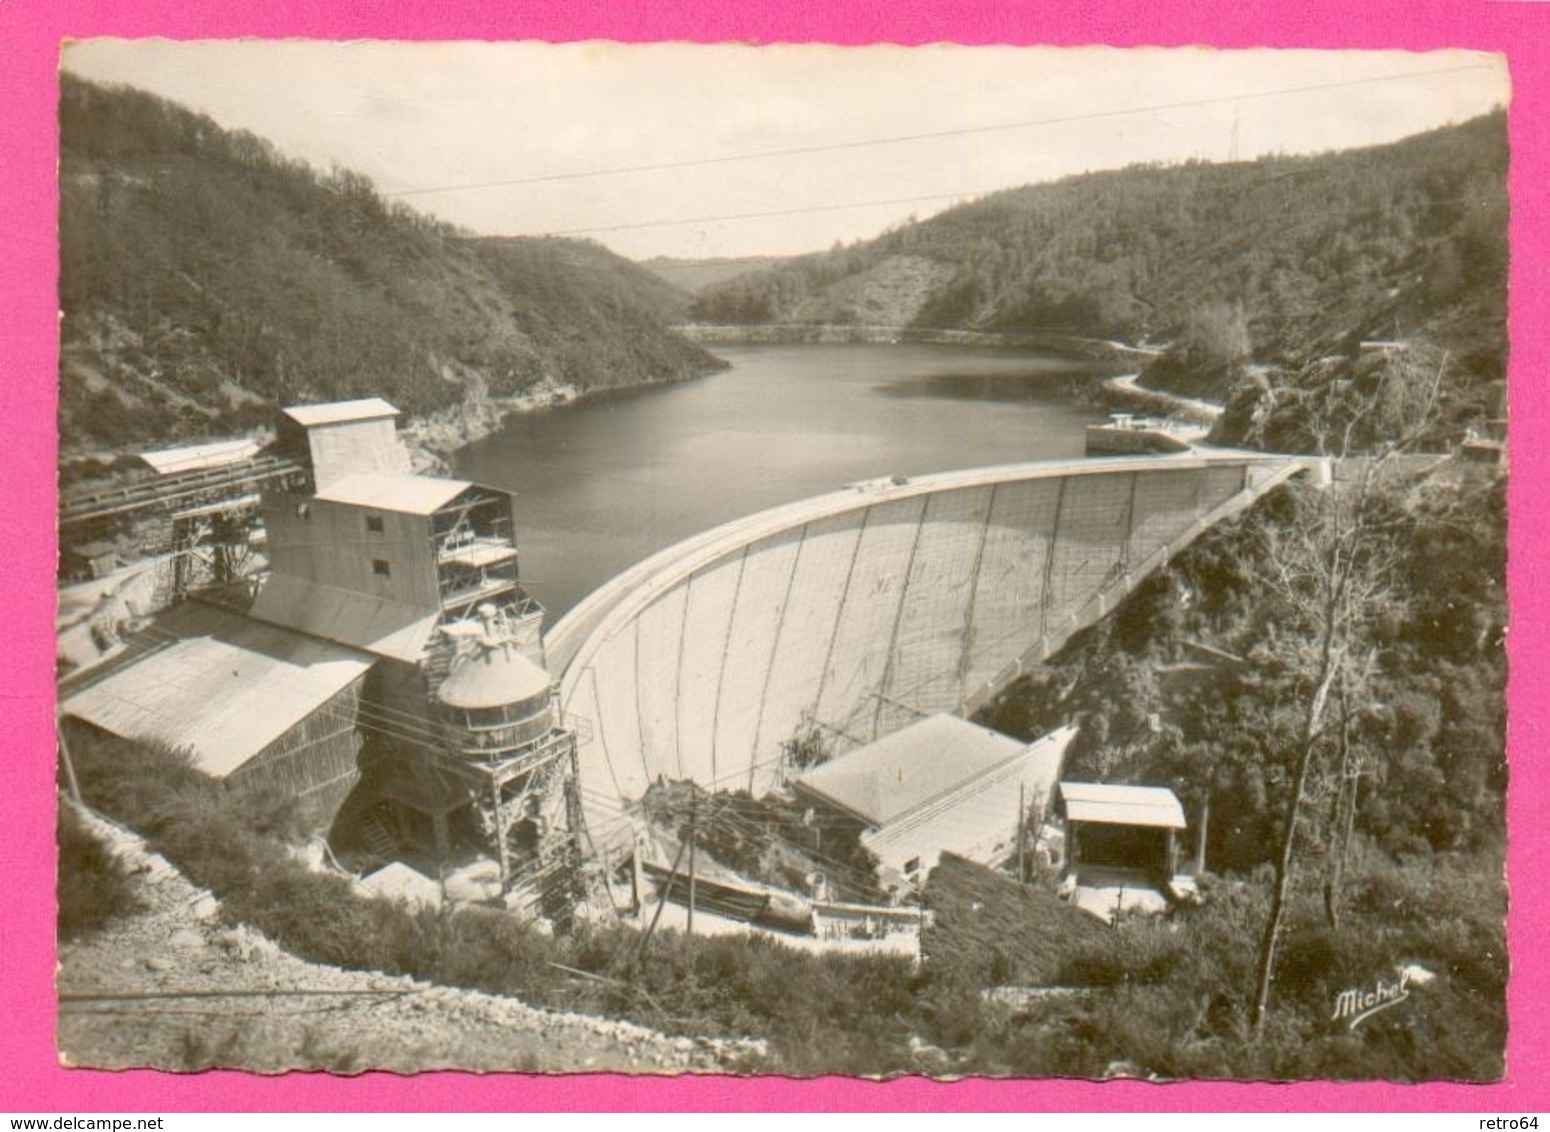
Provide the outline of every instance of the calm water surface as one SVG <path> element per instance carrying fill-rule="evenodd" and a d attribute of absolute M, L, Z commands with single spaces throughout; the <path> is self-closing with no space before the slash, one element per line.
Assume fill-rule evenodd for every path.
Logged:
<path fill-rule="evenodd" d="M 945 471 L 979 465 L 1081 455 L 1084 425 L 1102 417 L 1101 411 L 1079 404 L 1071 377 L 1089 364 L 1022 351 L 927 346 L 796 346 L 715 347 L 733 369 L 693 382 L 596 398 L 556 410 L 511 418 L 500 432 L 460 452 L 455 462 L 456 474 L 515 491 L 523 577 L 531 592 L 549 608 L 549 624 L 595 587 L 656 550 L 727 520 L 872 477 Z"/>

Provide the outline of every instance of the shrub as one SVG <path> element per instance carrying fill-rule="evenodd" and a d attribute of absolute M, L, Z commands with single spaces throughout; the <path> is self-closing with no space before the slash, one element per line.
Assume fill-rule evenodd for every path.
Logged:
<path fill-rule="evenodd" d="M 1139 922 L 1116 927 L 1067 960 L 1062 966 L 1057 980 L 1061 985 L 1110 987 L 1124 985 L 1146 985 L 1166 982 L 1173 976 L 1183 960 L 1185 944 L 1171 924 Z"/>
<path fill-rule="evenodd" d="M 57 831 L 59 854 L 58 894 L 58 933 L 62 940 L 77 940 L 97 931 L 114 919 L 139 907 L 130 879 L 122 864 L 94 834 L 90 832 L 74 809 L 63 804 L 59 808 Z"/>

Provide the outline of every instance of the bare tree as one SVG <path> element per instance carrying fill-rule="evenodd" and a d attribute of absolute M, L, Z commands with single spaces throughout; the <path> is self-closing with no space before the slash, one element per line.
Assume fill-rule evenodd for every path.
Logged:
<path fill-rule="evenodd" d="M 1373 620 L 1399 600 L 1393 580 L 1403 553 L 1404 515 L 1393 503 L 1386 479 L 1393 457 L 1414 445 L 1432 429 L 1447 358 L 1406 353 L 1391 357 L 1374 389 L 1355 401 L 1327 383 L 1304 404 L 1309 430 L 1323 454 L 1339 462 L 1334 484 L 1322 491 L 1299 485 L 1292 522 L 1266 528 L 1264 551 L 1285 640 L 1285 656 L 1300 703 L 1286 813 L 1274 867 L 1271 904 L 1260 942 L 1250 1024 L 1259 1034 L 1268 1011 L 1276 959 L 1295 868 L 1300 818 L 1308 802 L 1314 767 L 1322 754 L 1332 753 L 1350 768 L 1349 728 L 1353 704 L 1360 703 L 1376 666 Z M 1364 437 L 1390 436 L 1368 455 L 1356 455 Z M 1338 878 L 1326 894 L 1327 907 L 1336 907 Z M 1331 724 L 1331 698 L 1339 704 Z"/>
<path fill-rule="evenodd" d="M 1323 901 L 1326 920 L 1331 928 L 1339 927 L 1339 898 L 1355 817 L 1359 763 L 1352 736 L 1355 714 L 1353 709 L 1351 681 L 1343 678 L 1337 694 L 1338 728 L 1335 734 L 1334 767 L 1328 777 L 1327 793 L 1330 805 L 1325 827 Z"/>

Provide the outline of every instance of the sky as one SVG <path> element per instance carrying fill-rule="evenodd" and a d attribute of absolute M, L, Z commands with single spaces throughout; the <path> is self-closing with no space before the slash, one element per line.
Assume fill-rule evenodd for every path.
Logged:
<path fill-rule="evenodd" d="M 146 89 L 274 142 L 283 152 L 326 169 L 336 164 L 369 175 L 380 191 L 475 232 L 492 235 L 581 234 L 635 259 L 799 254 L 866 237 L 990 191 L 1128 164 L 1324 151 L 1385 142 L 1486 112 L 1510 98 L 1506 62 L 1484 53 L 1092 48 L 746 46 L 742 45 L 87 40 L 65 46 L 63 69 L 82 77 Z"/>

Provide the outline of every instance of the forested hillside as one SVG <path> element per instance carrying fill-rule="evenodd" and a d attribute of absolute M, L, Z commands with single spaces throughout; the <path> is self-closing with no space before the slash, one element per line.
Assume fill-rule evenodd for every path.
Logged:
<path fill-rule="evenodd" d="M 692 301 L 692 293 L 747 273 L 764 269 L 783 262 L 780 257 L 753 257 L 686 259 L 659 256 L 641 262 L 641 266 L 656 275 L 684 293 L 683 311 L 687 311 Z"/>
<path fill-rule="evenodd" d="M 1107 338 L 1172 340 L 1190 331 L 1233 336 L 1259 359 L 1293 358 L 1371 338 L 1427 337 L 1453 350 L 1475 373 L 1500 375 L 1505 343 L 1506 190 L 1507 147 L 1504 114 L 1498 113 L 1389 145 L 1317 156 L 1266 158 L 1250 162 L 1132 167 L 1001 192 L 864 242 L 789 261 L 702 289 L 692 315 L 708 323 L 863 323 L 896 320 L 915 327 L 1062 333 Z"/>
<path fill-rule="evenodd" d="M 229 433 L 269 421 L 275 404 L 380 394 L 412 414 L 516 394 L 544 381 L 585 388 L 684 379 L 718 367 L 713 356 L 664 329 L 664 319 L 682 307 L 683 296 L 661 279 L 592 243 L 566 239 L 477 239 L 380 196 L 365 177 L 340 169 L 326 174 L 279 154 L 270 144 L 138 91 L 102 87 L 62 75 L 61 126 L 61 442 L 66 455 Z"/>

